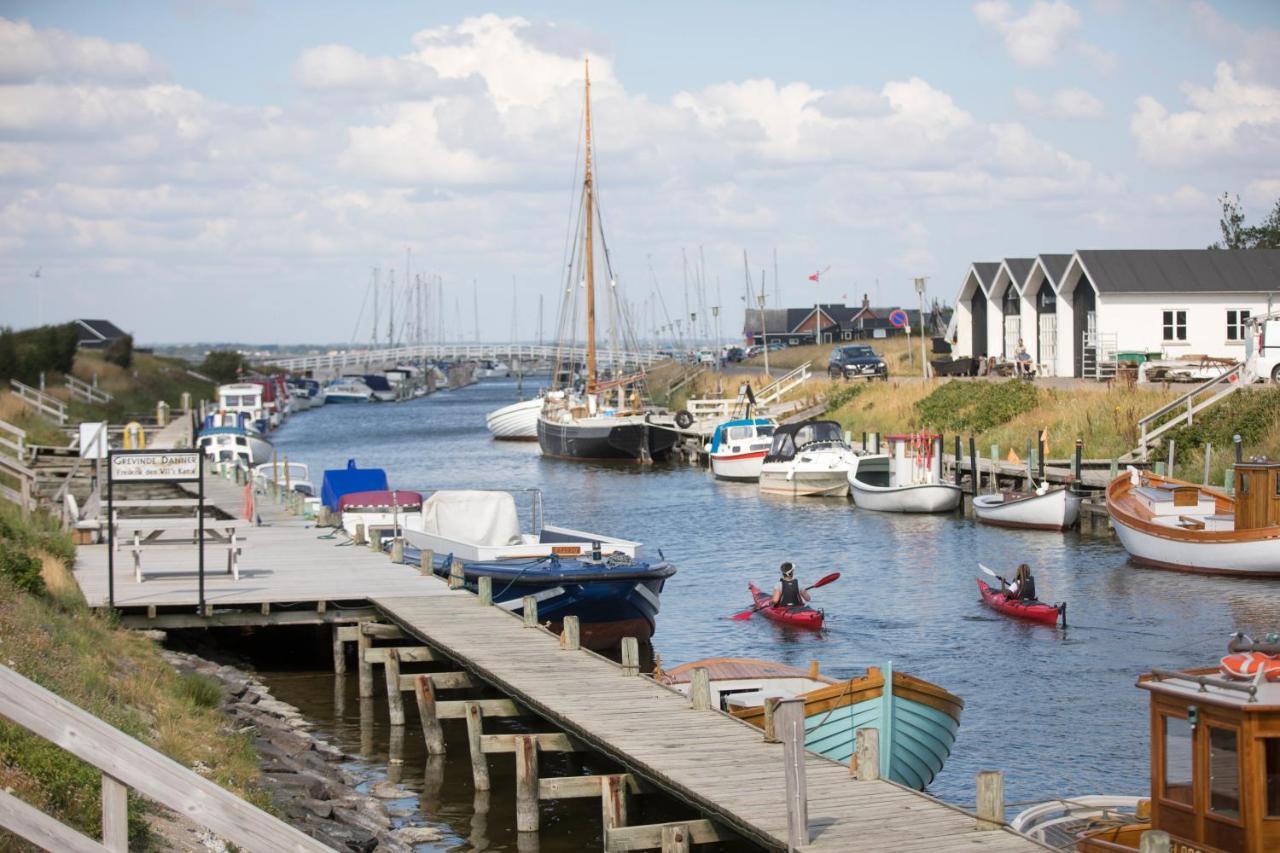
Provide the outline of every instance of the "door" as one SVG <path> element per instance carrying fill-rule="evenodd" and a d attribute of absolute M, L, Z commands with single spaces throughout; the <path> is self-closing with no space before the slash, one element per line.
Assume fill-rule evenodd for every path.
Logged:
<path fill-rule="evenodd" d="M 1081 378 L 1084 374 L 1084 349 L 1086 340 L 1093 346 L 1096 341 L 1096 297 L 1092 286 L 1088 279 L 1082 276 L 1076 287 L 1072 302 L 1074 325 L 1074 375 Z"/>
<path fill-rule="evenodd" d="M 987 347 L 987 302 L 985 296 L 980 288 L 976 288 L 970 302 L 972 323 L 972 350 L 971 355 L 975 357 L 984 357 L 988 354 Z"/>
<path fill-rule="evenodd" d="M 1038 345 L 1038 352 L 1040 364 L 1040 369 L 1044 375 L 1056 375 L 1056 350 L 1057 334 L 1056 313 L 1044 313 L 1039 316 Z"/>
<path fill-rule="evenodd" d="M 1017 346 L 1018 342 L 1021 338 L 1021 326 L 1020 317 L 1015 315 L 1006 315 L 1004 318 L 1004 355 L 1007 360 L 1013 359 L 1017 352 Z"/>

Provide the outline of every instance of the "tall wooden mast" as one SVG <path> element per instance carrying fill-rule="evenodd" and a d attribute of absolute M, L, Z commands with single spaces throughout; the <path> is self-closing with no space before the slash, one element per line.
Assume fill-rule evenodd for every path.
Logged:
<path fill-rule="evenodd" d="M 588 395 L 595 395 L 597 388 L 596 342 L 594 304 L 594 268 L 592 239 L 593 233 L 593 186 L 591 160 L 592 149 L 591 136 L 589 60 L 584 58 L 585 86 L 584 90 L 585 112 L 585 175 L 584 179 L 586 298 L 587 326 L 587 376 L 586 391 Z"/>

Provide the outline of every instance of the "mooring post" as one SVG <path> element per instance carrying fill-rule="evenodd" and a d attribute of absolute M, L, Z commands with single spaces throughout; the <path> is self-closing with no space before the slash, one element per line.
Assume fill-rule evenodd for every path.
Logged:
<path fill-rule="evenodd" d="M 358 627 L 357 645 L 358 653 L 359 697 L 363 699 L 369 699 L 374 695 L 373 686 L 372 663 L 367 660 L 367 654 L 372 644 L 371 637 L 365 633 L 365 623 L 361 622 Z"/>
<path fill-rule="evenodd" d="M 368 540 L 368 545 L 371 550 L 378 553 L 382 552 L 382 537 L 380 532 L 371 527 L 366 532 Z"/>
<path fill-rule="evenodd" d="M 976 455 L 976 444 L 974 435 L 970 435 L 969 440 L 969 452 L 971 487 L 971 497 L 976 497 L 979 493 L 980 475 Z"/>
<path fill-rule="evenodd" d="M 1238 465 L 1243 462 L 1242 437 L 1238 434 L 1233 435 L 1233 440 L 1235 455 L 1235 461 Z"/>
<path fill-rule="evenodd" d="M 602 815 L 603 832 L 605 849 L 608 849 L 608 838 L 611 830 L 626 826 L 627 820 L 627 790 L 626 777 L 622 775 L 612 774 L 603 777 L 601 781 Z"/>
<path fill-rule="evenodd" d="M 569 651 L 576 651 L 580 649 L 580 628 L 579 617 L 575 615 L 564 616 L 562 623 L 562 631 L 560 643 L 562 649 Z"/>
<path fill-rule="evenodd" d="M 992 494 L 999 491 L 998 481 L 999 449 L 999 444 L 992 444 L 990 447 L 991 469 L 988 485 Z"/>
<path fill-rule="evenodd" d="M 1170 477 L 1175 476 L 1175 455 L 1176 443 L 1175 439 L 1170 439 L 1168 443 L 1167 467 Z"/>
<path fill-rule="evenodd" d="M 405 721 L 402 693 L 400 689 L 400 666 L 397 648 L 388 648 L 385 653 L 384 672 L 386 684 L 390 726 L 403 726 Z"/>
<path fill-rule="evenodd" d="M 690 681 L 690 699 L 693 710 L 704 711 L 711 709 L 711 699 L 708 669 L 702 667 L 698 667 L 692 670 Z"/>
<path fill-rule="evenodd" d="M 492 577 L 488 576 L 482 576 L 478 578 L 477 584 L 478 600 L 481 605 L 487 606 L 492 604 Z"/>
<path fill-rule="evenodd" d="M 1212 443 L 1206 443 L 1204 447 L 1204 454 L 1203 475 L 1202 484 L 1208 487 L 1210 473 L 1212 454 Z"/>
<path fill-rule="evenodd" d="M 621 642 L 621 661 L 623 676 L 637 676 L 639 672 L 639 652 L 638 639 L 634 637 L 624 637 Z"/>
<path fill-rule="evenodd" d="M 855 737 L 855 750 L 849 772 L 859 781 L 877 781 L 880 777 L 879 730 L 875 728 L 864 728 L 857 730 Z"/>
<path fill-rule="evenodd" d="M 1035 468 L 1035 450 L 1032 439 L 1029 436 L 1026 443 L 1026 455 L 1025 459 L 1027 483 L 1029 489 L 1033 479 L 1033 472 Z"/>
<path fill-rule="evenodd" d="M 516 790 L 516 827 L 518 832 L 537 832 L 539 828 L 539 813 L 538 784 L 539 778 L 537 737 L 530 735 L 520 735 L 515 738 Z"/>
<path fill-rule="evenodd" d="M 340 639 L 342 628 L 339 624 L 334 623 L 332 627 L 332 639 L 334 671 L 335 674 L 344 674 L 346 670 L 345 642 Z"/>
<path fill-rule="evenodd" d="M 434 551 L 431 549 L 424 549 L 420 551 L 418 568 L 421 575 L 431 576 L 434 572 Z"/>
<path fill-rule="evenodd" d="M 359 545 L 366 544 L 364 523 L 357 523 L 355 526 L 355 532 L 352 540 L 354 544 Z"/>
<path fill-rule="evenodd" d="M 1038 480 L 1044 483 L 1045 475 L 1045 457 L 1047 450 L 1047 444 L 1045 438 L 1045 430 L 1039 430 L 1037 440 L 1037 460 Z"/>
<path fill-rule="evenodd" d="M 788 847 L 793 850 L 808 845 L 810 841 L 807 806 L 807 787 L 805 765 L 805 752 L 804 701 L 798 698 L 788 698 L 780 701 L 775 712 L 775 727 L 783 746 L 783 752 L 788 831 Z"/>
<path fill-rule="evenodd" d="M 1000 829 L 1004 822 L 1003 775 L 1001 771 L 980 771 L 976 778 L 977 804 L 977 829 L 981 831 L 991 831 Z"/>
<path fill-rule="evenodd" d="M 481 740 L 483 725 L 483 719 L 481 707 L 477 702 L 466 702 L 464 707 L 467 726 L 469 750 L 472 763 L 474 788 L 478 791 L 490 791 L 490 782 L 487 761 L 482 751 Z"/>
<path fill-rule="evenodd" d="M 690 845 L 689 828 L 687 824 L 663 825 L 661 841 L 662 839 L 661 853 L 690 853 L 691 849 Z"/>
<path fill-rule="evenodd" d="M 316 518 L 316 527 L 326 527 L 330 526 L 330 516 L 328 507 L 322 503 L 317 509 Z"/>
<path fill-rule="evenodd" d="M 1139 849 L 1140 853 L 1171 853 L 1171 836 L 1164 830 L 1149 830 L 1141 833 Z"/>
<path fill-rule="evenodd" d="M 1073 478 L 1078 488 L 1082 475 L 1083 453 L 1083 445 L 1084 443 L 1082 438 L 1076 438 L 1073 464 Z"/>
<path fill-rule="evenodd" d="M 962 481 L 962 472 L 961 468 L 962 458 L 962 448 L 961 437 L 957 434 L 954 438 L 954 467 L 955 485 L 960 488 Z"/>
<path fill-rule="evenodd" d="M 391 552 L 391 562 L 397 564 L 404 564 L 404 541 L 403 537 L 397 536 L 392 539 Z"/>
<path fill-rule="evenodd" d="M 778 702 L 781 701 L 781 697 L 773 696 L 764 698 L 763 707 L 764 714 L 763 731 L 763 738 L 766 743 L 778 743 L 779 740 L 776 734 L 776 713 Z"/>
<path fill-rule="evenodd" d="M 450 567 L 448 584 L 450 589 L 462 589 L 465 585 L 465 576 L 462 561 L 456 558 L 451 561 Z"/>
<path fill-rule="evenodd" d="M 429 677 L 425 675 L 417 675 L 414 679 L 414 691 L 424 737 L 425 747 L 427 755 L 444 755 L 446 750 L 442 727 L 438 717 L 434 688 Z"/>
<path fill-rule="evenodd" d="M 533 595 L 523 596 L 522 602 L 523 624 L 525 628 L 538 627 L 538 601 Z"/>
<path fill-rule="evenodd" d="M 1117 478 L 1119 471 L 1119 463 L 1118 458 L 1112 458 L 1109 467 L 1109 481 L 1107 482 L 1113 481 Z"/>

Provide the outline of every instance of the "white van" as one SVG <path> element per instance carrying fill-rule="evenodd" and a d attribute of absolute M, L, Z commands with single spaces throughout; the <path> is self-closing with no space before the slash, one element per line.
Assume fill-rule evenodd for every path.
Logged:
<path fill-rule="evenodd" d="M 1263 381 L 1269 379 L 1273 382 L 1280 383 L 1280 311 L 1249 318 L 1246 322 L 1245 349 L 1245 363 L 1253 374 Z"/>

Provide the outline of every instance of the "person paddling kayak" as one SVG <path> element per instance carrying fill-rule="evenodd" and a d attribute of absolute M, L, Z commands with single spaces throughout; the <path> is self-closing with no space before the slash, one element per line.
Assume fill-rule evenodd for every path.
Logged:
<path fill-rule="evenodd" d="M 794 566 L 790 561 L 781 563 L 781 576 L 778 583 L 774 589 L 771 599 L 773 606 L 790 607 L 800 606 L 810 601 L 810 595 L 802 588 L 794 576 Z"/>
<path fill-rule="evenodd" d="M 1034 577 L 1028 564 L 1024 563 L 1018 566 L 1015 577 L 1012 583 L 1003 584 L 1003 588 L 1009 600 L 1026 601 L 1036 600 L 1036 593 Z"/>

